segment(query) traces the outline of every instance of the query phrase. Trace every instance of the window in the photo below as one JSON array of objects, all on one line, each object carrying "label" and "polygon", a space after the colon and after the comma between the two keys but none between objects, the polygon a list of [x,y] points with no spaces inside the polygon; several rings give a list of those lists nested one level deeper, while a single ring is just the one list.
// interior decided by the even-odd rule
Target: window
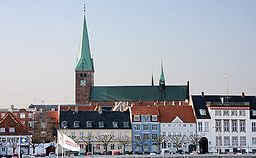
[{"label": "window", "polygon": [[78,121],[74,121],[74,122],[73,126],[74,124],[74,128],[79,128],[80,126],[80,122]]},{"label": "window", "polygon": [[75,132],[71,132],[71,137],[75,137]]},{"label": "window", "polygon": [[201,132],[202,132],[202,122],[198,122],[198,131]]},{"label": "window", "polygon": [[230,123],[229,122],[231,121],[227,120],[224,120],[224,132],[229,132],[230,130]]},{"label": "window", "polygon": [[46,122],[41,122],[41,128],[47,128]]},{"label": "window", "polygon": [[245,120],[239,120],[240,126],[240,132],[245,132],[246,131],[245,126]]},{"label": "window", "polygon": [[256,137],[252,137],[252,144],[255,145],[256,145]]},{"label": "window", "polygon": [[148,140],[149,138],[149,134],[143,134],[143,140]]},{"label": "window", "polygon": [[33,120],[33,115],[34,117],[33,113],[28,113],[28,118],[32,118]]},{"label": "window", "polygon": [[84,136],[84,132],[80,132],[80,136],[83,137]]},{"label": "window", "polygon": [[231,116],[237,116],[237,110],[231,110]]},{"label": "window", "polygon": [[111,150],[114,150],[115,148],[115,144],[111,144]]},{"label": "window", "polygon": [[0,128],[0,132],[3,133],[5,132],[5,128]]},{"label": "window", "polygon": [[229,110],[224,110],[223,112],[223,116],[229,116]]},{"label": "window", "polygon": [[165,136],[166,136],[166,132],[162,132],[162,135]]},{"label": "window", "polygon": [[157,140],[157,134],[152,134],[152,138],[153,140]]},{"label": "window", "polygon": [[151,128],[152,126],[152,130],[157,130],[157,125],[152,125]]},{"label": "window", "polygon": [[140,115],[134,115],[134,121],[140,121]]},{"label": "window", "polygon": [[222,146],[222,143],[221,136],[216,136],[216,146]]},{"label": "window", "polygon": [[240,139],[240,146],[246,146],[246,137],[245,136],[241,136]]},{"label": "window", "polygon": [[135,135],[134,139],[135,137],[135,140],[139,141],[140,139],[140,135]]},{"label": "window", "polygon": [[32,121],[28,121],[28,126],[31,128],[35,127],[34,126],[34,122]]},{"label": "window", "polygon": [[256,116],[256,110],[252,110],[252,116]]},{"label": "window", "polygon": [[150,116],[148,115],[142,115],[142,121],[145,122],[150,122]]},{"label": "window", "polygon": [[10,127],[9,129],[9,133],[14,133],[15,132],[15,128],[14,127]]},{"label": "window", "polygon": [[206,110],[204,109],[199,109],[200,115],[205,116],[206,114]]},{"label": "window", "polygon": [[134,125],[134,130],[140,130],[140,125]]},{"label": "window", "polygon": [[209,130],[209,122],[205,122],[205,131],[208,132]]},{"label": "window", "polygon": [[41,137],[46,137],[46,131],[41,131]]},{"label": "window", "polygon": [[123,122],[124,129],[125,128],[129,128],[130,126],[129,127],[129,122]]},{"label": "window", "polygon": [[157,120],[157,115],[152,115],[152,121],[157,121],[158,119]]},{"label": "window", "polygon": [[25,113],[20,113],[20,117],[21,119],[25,118]]},{"label": "window", "polygon": [[99,127],[102,128],[104,127],[104,122],[103,121],[99,121]]},{"label": "window", "polygon": [[183,127],[186,127],[186,124],[183,124]]},{"label": "window", "polygon": [[143,130],[149,130],[149,125],[143,125]]},{"label": "window", "polygon": [[61,126],[61,128],[67,128],[68,124],[68,122],[66,121],[62,121]]},{"label": "window", "polygon": [[256,122],[252,122],[252,132],[256,132]]},{"label": "window", "polygon": [[112,122],[113,126],[113,128],[118,128],[118,122]]},{"label": "window", "polygon": [[86,121],[86,127],[92,127],[92,121]]},{"label": "window", "polygon": [[232,136],[232,144],[233,148],[234,146],[238,146],[238,137],[236,136]]},{"label": "window", "polygon": [[[168,132],[168,137],[171,137],[172,134],[171,132]],[[175,132],[174,132],[175,133]],[[174,134],[175,135],[175,134]]]},{"label": "window", "polygon": [[215,116],[221,116],[221,110],[215,110]]},{"label": "window", "polygon": [[245,116],[245,110],[240,110],[239,112],[239,116]]},{"label": "window", "polygon": [[231,121],[232,123],[232,132],[237,132],[237,120],[233,120]]},{"label": "window", "polygon": [[216,133],[217,132],[221,132],[221,120],[215,120]]},{"label": "window", "polygon": [[224,136],[224,146],[230,146],[230,137],[228,136]]}]

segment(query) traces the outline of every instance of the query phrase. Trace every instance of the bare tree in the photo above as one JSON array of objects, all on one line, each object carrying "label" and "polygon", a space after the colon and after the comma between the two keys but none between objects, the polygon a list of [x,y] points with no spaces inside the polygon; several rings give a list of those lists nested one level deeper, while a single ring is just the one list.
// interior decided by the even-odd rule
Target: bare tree
[{"label": "bare tree", "polygon": [[186,138],[184,135],[172,135],[168,137],[168,139],[173,145],[176,149],[177,152],[181,146],[182,148],[182,144],[185,142]]},{"label": "bare tree", "polygon": [[101,143],[102,143],[103,146],[105,150],[105,154],[107,154],[107,147],[110,142],[114,137],[112,134],[108,134],[110,135],[106,134],[104,135],[99,135],[95,138]]},{"label": "bare tree", "polygon": [[[92,143],[94,140],[94,136],[93,136],[90,134],[86,135],[88,136],[83,136],[79,137],[78,141],[79,145],[80,143],[84,144],[84,148],[86,146],[88,146],[88,151],[91,151],[92,153]],[[86,149],[85,150],[86,152]]]},{"label": "bare tree", "polygon": [[147,138],[143,136],[144,137],[138,136],[140,137],[135,137],[134,143],[136,147],[141,147],[142,151],[143,155],[144,153],[144,146],[145,142],[149,139]]},{"label": "bare tree", "polygon": [[194,135],[189,135],[191,136],[187,137],[187,141],[193,144],[193,151],[196,151],[197,147],[198,147],[200,139],[201,139],[201,136],[200,136],[196,134],[192,134]]},{"label": "bare tree", "polygon": [[15,138],[14,136],[14,138],[10,138],[6,143],[6,145],[12,148],[12,151],[14,154],[19,145],[19,138]]},{"label": "bare tree", "polygon": [[162,152],[160,151],[161,149],[161,144],[167,140],[166,136],[164,135],[158,135],[154,137],[152,137],[152,141],[157,145],[158,149],[158,153]]},{"label": "bare tree", "polygon": [[128,145],[130,145],[131,141],[131,137],[127,136],[121,136],[117,138],[116,137],[116,141],[118,141],[121,145],[122,143],[123,150],[123,154],[125,154],[125,150]]}]

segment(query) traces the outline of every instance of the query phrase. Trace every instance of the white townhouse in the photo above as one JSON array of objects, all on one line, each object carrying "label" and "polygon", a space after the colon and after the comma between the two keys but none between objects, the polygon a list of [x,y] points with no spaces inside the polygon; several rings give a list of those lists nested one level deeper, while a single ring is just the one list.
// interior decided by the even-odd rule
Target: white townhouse
[{"label": "white townhouse", "polygon": [[213,152],[221,153],[238,152],[256,152],[256,119],[255,121],[256,113],[254,105],[256,98],[253,96],[245,96],[244,93],[240,96],[232,96],[210,95],[192,96],[192,101],[197,121],[197,134],[202,137],[199,143],[199,151],[202,153]]}]

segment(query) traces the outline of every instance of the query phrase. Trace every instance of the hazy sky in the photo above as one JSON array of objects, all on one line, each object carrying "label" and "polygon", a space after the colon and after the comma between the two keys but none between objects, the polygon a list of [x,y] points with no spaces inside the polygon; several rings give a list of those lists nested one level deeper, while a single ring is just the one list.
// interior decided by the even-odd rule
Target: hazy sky
[{"label": "hazy sky", "polygon": [[[158,83],[161,59],[163,59],[166,80],[166,84],[185,84],[188,79],[191,84],[191,94],[198,94],[203,91],[207,94],[226,94],[226,88],[225,74],[229,71],[229,93],[234,94],[240,94],[242,90],[248,95],[256,95],[256,73],[255,69],[256,49],[256,0],[202,0],[198,1],[194,0],[86,0],[87,9],[86,14],[90,41],[91,51],[93,55],[95,68],[95,85],[151,85],[151,73],[154,73],[155,83]],[[0,101],[0,107],[8,107],[13,104],[19,107],[26,107],[30,104],[41,104],[43,99],[45,104],[63,104],[74,103],[74,73],[75,61],[79,54],[83,14],[83,0],[8,0],[0,2]]]}]

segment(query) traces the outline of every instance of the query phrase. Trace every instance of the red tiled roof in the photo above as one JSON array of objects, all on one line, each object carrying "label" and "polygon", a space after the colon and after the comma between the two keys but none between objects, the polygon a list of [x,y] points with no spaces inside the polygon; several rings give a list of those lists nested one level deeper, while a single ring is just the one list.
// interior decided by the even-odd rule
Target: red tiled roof
[{"label": "red tiled roof", "polygon": [[159,115],[159,112],[157,107],[155,106],[136,106],[136,105],[131,108],[132,115]]},{"label": "red tiled roof", "polygon": [[60,106],[60,111],[66,111],[70,110],[75,111],[77,107],[78,112],[79,111],[94,111],[96,107],[97,106],[92,105],[94,106],[77,106],[71,105],[73,106],[64,105],[62,106]]},{"label": "red tiled roof", "polygon": [[0,133],[0,135],[30,135],[30,134],[27,128],[12,114],[14,113],[8,112],[0,121],[0,126],[1,128],[5,128],[8,129],[9,127],[13,127],[15,128],[15,132],[13,133],[9,133],[9,132],[7,129],[4,133]]},{"label": "red tiled roof", "polygon": [[185,123],[196,123],[195,117],[193,111],[192,106],[179,106],[175,105],[177,106],[159,106],[158,108],[160,115],[160,122],[164,123],[168,123],[173,121],[176,117],[178,117]]}]

